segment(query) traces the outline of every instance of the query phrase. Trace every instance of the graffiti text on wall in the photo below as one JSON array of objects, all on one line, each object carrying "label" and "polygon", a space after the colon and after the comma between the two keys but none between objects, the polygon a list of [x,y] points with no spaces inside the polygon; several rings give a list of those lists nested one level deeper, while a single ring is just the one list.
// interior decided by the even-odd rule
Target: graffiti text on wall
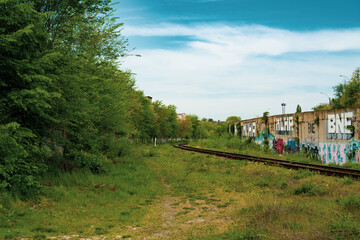
[{"label": "graffiti text on wall", "polygon": [[246,122],[248,123],[244,123],[243,128],[243,136],[252,137],[256,137],[256,122]]},{"label": "graffiti text on wall", "polygon": [[353,113],[354,112],[344,112],[346,113],[336,114],[329,114],[327,117],[327,122],[326,120],[327,125],[326,129],[327,133],[327,139],[333,139],[346,140],[351,139],[353,135],[352,134],[351,130],[347,128],[347,127],[352,125]]},{"label": "graffiti text on wall", "polygon": [[321,158],[322,162],[327,164],[330,163],[335,163],[341,165],[345,163],[347,158],[346,157],[346,144],[334,143],[320,143],[319,146],[320,151],[319,152],[319,157]]},{"label": "graffiti text on wall", "polygon": [[276,118],[275,128],[276,134],[283,135],[292,135],[293,131],[293,117],[278,117],[280,118]]},{"label": "graffiti text on wall", "polygon": [[315,133],[315,123],[308,123],[308,133]]}]

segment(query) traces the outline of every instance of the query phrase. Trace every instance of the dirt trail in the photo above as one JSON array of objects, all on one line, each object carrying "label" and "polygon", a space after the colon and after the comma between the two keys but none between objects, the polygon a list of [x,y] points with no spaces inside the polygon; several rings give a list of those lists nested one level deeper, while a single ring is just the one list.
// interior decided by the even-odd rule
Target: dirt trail
[{"label": "dirt trail", "polygon": [[167,184],[163,181],[164,185],[169,193],[157,201],[151,208],[151,210],[145,218],[143,227],[133,228],[130,227],[127,233],[133,239],[185,239],[194,235],[198,236],[204,234],[221,233],[227,230],[233,223],[233,222],[225,206],[220,208],[216,206],[217,202],[207,202],[205,199],[212,198],[209,196],[203,196],[204,199],[193,199],[185,196],[182,197],[174,196],[171,186]]}]

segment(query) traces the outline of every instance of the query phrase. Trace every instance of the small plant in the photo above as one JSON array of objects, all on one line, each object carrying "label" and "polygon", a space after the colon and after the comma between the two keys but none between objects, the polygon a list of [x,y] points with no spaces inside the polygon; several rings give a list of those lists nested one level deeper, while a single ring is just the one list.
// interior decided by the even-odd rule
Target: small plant
[{"label": "small plant", "polygon": [[300,169],[296,171],[293,176],[294,179],[300,179],[307,178],[307,177],[315,175],[315,173],[309,170],[305,169]]},{"label": "small plant", "polygon": [[110,232],[100,227],[96,227],[95,230],[94,234],[97,235],[104,235],[109,233]]},{"label": "small plant", "polygon": [[320,120],[318,115],[316,115],[314,122],[317,126],[319,126]]},{"label": "small plant", "polygon": [[350,177],[344,177],[342,180],[343,183],[347,185],[349,185],[353,184],[353,179]]},{"label": "small plant", "polygon": [[314,184],[310,183],[305,183],[295,188],[294,189],[294,194],[296,195],[300,195],[302,194],[308,196],[312,196],[316,195],[317,191],[317,187]]},{"label": "small plant", "polygon": [[101,173],[108,172],[110,167],[112,163],[106,157],[99,153],[90,153],[83,151],[73,150],[68,156],[75,164],[77,168],[82,169],[89,169],[91,172],[99,174]]},{"label": "small plant", "polygon": [[336,202],[343,206],[345,209],[352,210],[356,210],[360,208],[360,194],[356,194],[358,195],[350,195],[350,196],[339,199],[336,200]]},{"label": "small plant", "polygon": [[360,237],[360,228],[357,220],[353,217],[346,215],[345,215],[334,222],[328,225],[328,227],[331,233],[334,234],[337,239],[359,239]]}]

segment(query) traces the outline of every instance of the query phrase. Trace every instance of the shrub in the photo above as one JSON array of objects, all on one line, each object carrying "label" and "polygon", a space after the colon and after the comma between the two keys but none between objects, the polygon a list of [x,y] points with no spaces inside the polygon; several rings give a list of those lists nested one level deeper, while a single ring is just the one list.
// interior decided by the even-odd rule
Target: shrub
[{"label": "shrub", "polygon": [[297,195],[303,194],[307,196],[312,196],[316,195],[317,189],[317,188],[314,184],[310,183],[305,183],[295,188],[294,189],[294,194]]},{"label": "shrub", "polygon": [[0,190],[8,190],[19,193],[23,197],[36,196],[39,192],[41,188],[39,177],[46,171],[46,167],[43,163],[43,159],[45,158],[45,151],[37,142],[36,135],[26,128],[22,128],[18,123],[13,122],[5,125],[0,125]]},{"label": "shrub", "polygon": [[80,150],[82,151],[76,150],[72,150],[68,156],[73,162],[75,164],[76,168],[84,169],[88,169],[92,172],[98,174],[103,173],[108,171],[112,163],[103,155],[99,153],[90,153]]}]

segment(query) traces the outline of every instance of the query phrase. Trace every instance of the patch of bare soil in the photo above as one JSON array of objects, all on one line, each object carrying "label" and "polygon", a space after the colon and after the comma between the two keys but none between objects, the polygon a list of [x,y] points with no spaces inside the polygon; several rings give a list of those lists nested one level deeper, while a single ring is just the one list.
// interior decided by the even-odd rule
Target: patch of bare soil
[{"label": "patch of bare soil", "polygon": [[[203,196],[203,199],[197,199],[185,197],[173,196],[173,194],[168,194],[154,204],[150,212],[146,217],[144,223],[141,227],[135,228],[132,227],[128,228],[126,234],[133,239],[185,239],[191,236],[200,236],[204,234],[216,234],[224,232],[234,223],[230,216],[230,212],[234,209],[231,205],[225,207],[221,205],[219,200],[215,201],[207,201],[212,198],[208,196]],[[164,184],[169,191],[171,186]]]}]

